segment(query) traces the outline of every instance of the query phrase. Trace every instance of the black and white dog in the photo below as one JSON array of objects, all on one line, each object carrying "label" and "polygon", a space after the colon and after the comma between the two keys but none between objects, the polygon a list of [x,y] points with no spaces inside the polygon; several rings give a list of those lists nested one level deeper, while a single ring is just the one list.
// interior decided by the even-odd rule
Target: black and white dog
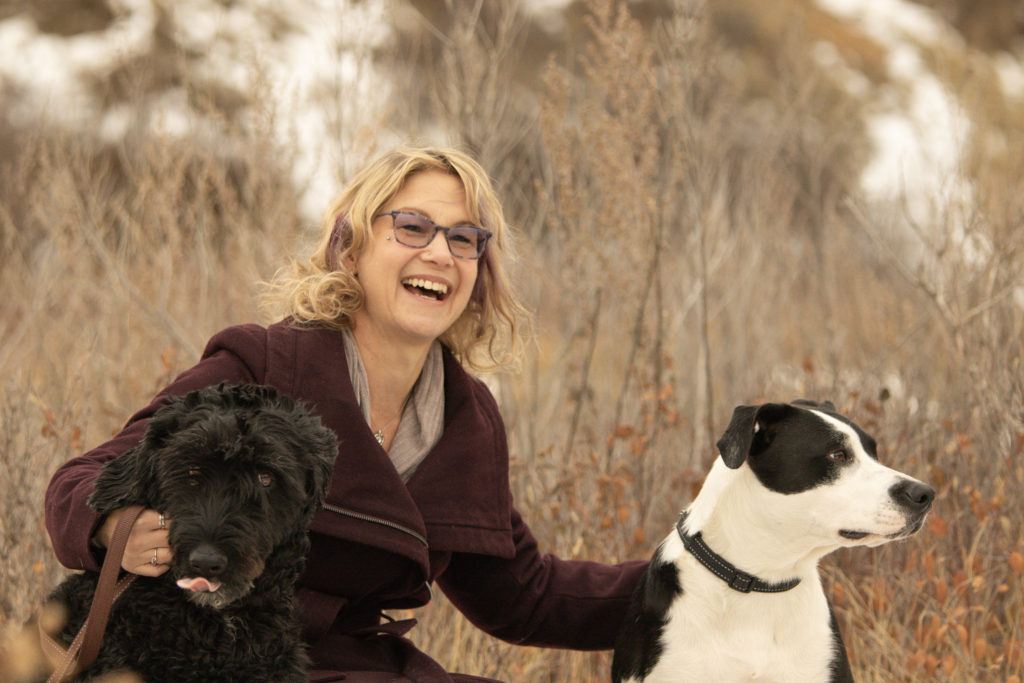
[{"label": "black and white dog", "polygon": [[681,516],[674,531],[662,542],[635,594],[614,652],[612,675],[614,682],[731,681],[795,683],[853,681],[843,643],[817,573],[818,560],[839,547],[875,546],[910,536],[920,529],[935,496],[932,487],[877,462],[875,440],[828,403],[797,402],[736,407],[727,430],[717,444],[720,453],[695,500]]}]

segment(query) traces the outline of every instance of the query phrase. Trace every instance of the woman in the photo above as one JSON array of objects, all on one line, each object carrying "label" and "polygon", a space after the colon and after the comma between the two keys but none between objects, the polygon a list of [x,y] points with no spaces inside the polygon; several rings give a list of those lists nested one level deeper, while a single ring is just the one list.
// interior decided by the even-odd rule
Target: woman
[{"label": "woman", "polygon": [[[199,363],[178,377],[109,442],[67,463],[55,474],[47,492],[46,520],[59,559],[66,567],[96,570],[120,513],[99,519],[85,504],[102,463],[137,444],[149,418],[166,397],[223,381],[268,384],[313,406],[342,443],[325,509],[314,518],[307,567],[298,592],[316,680],[375,680],[373,672],[401,673],[408,680],[437,682],[469,679],[448,674],[404,637],[415,621],[382,623],[382,610],[419,607],[429,602],[434,582],[473,623],[492,635],[514,643],[583,649],[610,648],[644,562],[610,566],[543,556],[510,498],[506,436],[496,404],[486,387],[462,368],[502,365],[514,357],[524,312],[507,283],[503,263],[508,237],[502,211],[488,178],[476,162],[454,149],[406,148],[389,152],[359,173],[328,212],[319,245],[309,261],[279,275],[269,292],[271,299],[284,302],[289,317],[266,328],[251,324],[226,329],[210,340]],[[123,560],[126,571],[155,577],[167,571],[173,552],[159,511],[148,510],[135,522]]]}]

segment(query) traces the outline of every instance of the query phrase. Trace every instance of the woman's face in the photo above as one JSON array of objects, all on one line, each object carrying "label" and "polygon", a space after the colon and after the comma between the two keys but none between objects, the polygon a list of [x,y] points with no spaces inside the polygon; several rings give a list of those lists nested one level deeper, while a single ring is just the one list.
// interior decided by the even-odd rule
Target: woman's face
[{"label": "woman's face", "polygon": [[[350,263],[364,291],[364,306],[353,315],[356,328],[377,338],[405,344],[429,344],[442,335],[464,312],[475,284],[479,261],[453,258],[443,232],[439,231],[425,248],[412,248],[399,243],[394,237],[392,217],[380,214],[373,222],[370,238],[357,258]],[[442,227],[471,223],[463,187],[457,176],[429,169],[410,176],[400,190],[378,213],[399,210],[423,215]]]}]

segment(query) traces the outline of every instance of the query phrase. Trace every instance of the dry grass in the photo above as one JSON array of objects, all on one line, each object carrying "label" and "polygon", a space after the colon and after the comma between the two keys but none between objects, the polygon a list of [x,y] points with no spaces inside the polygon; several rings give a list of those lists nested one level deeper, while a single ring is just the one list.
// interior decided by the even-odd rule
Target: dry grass
[{"label": "dry grass", "polygon": [[[932,481],[940,491],[935,513],[921,536],[886,548],[837,553],[823,568],[859,681],[1020,681],[1024,638],[1024,498],[1024,373],[1022,358],[1024,263],[1023,137],[987,90],[966,105],[980,112],[962,173],[975,189],[968,206],[937,196],[936,219],[914,224],[900,206],[879,206],[858,195],[856,176],[866,156],[858,107],[807,59],[808,35],[789,26],[759,39],[772,53],[757,60],[734,50],[698,5],[645,29],[619,3],[596,1],[588,3],[580,42],[549,60],[532,92],[494,87],[494,79],[509,79],[522,25],[515,3],[452,3],[452,34],[428,64],[443,88],[426,77],[405,84],[418,113],[396,122],[415,136],[433,128],[475,150],[492,171],[523,235],[521,281],[539,316],[539,344],[522,373],[497,379],[514,455],[513,485],[518,505],[544,546],[561,556],[613,560],[648,556],[697,487],[713,455],[712,444],[735,403],[800,397],[829,398],[877,437],[883,461]],[[18,625],[60,575],[41,527],[42,490],[56,465],[107,436],[158,387],[193,361],[207,336],[227,324],[256,318],[253,284],[299,247],[300,223],[286,176],[287,157],[258,131],[238,131],[230,156],[204,141],[130,140],[112,149],[40,128],[21,135],[0,166],[0,331],[0,456],[4,482],[0,503],[0,624]],[[451,669],[519,681],[606,680],[609,655],[512,648],[473,629],[441,597],[419,613],[414,639]]]}]

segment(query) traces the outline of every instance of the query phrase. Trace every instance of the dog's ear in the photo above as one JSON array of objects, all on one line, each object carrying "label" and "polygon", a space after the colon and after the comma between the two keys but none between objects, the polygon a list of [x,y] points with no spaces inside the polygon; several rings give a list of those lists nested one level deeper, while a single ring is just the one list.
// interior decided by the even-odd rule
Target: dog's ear
[{"label": "dog's ear", "polygon": [[124,454],[105,463],[96,482],[94,490],[87,501],[89,506],[102,516],[130,504],[155,505],[156,453],[145,441]]},{"label": "dog's ear", "polygon": [[321,508],[325,500],[333,471],[334,462],[338,453],[337,439],[334,432],[327,427],[319,426],[310,440],[310,455],[313,465],[307,475],[306,485],[308,500],[308,513],[311,514]]},{"label": "dog's ear", "polygon": [[742,405],[735,408],[730,423],[716,445],[726,466],[732,469],[737,469],[744,463],[750,453],[756,434],[763,430],[767,432],[772,424],[782,418],[790,408],[784,404],[771,403],[758,406],[748,406]]},{"label": "dog's ear", "polygon": [[[150,420],[144,438],[144,443],[148,449],[155,450],[163,447],[172,435],[182,428],[183,424],[195,408],[198,402],[200,392],[194,391],[183,397],[179,396],[170,397],[165,404],[160,407]],[[195,421],[196,417],[193,415],[190,421]]]},{"label": "dog's ear", "polygon": [[835,405],[830,401],[819,402],[807,399],[797,399],[790,402],[794,405],[812,408],[818,408],[833,412],[837,412]]}]

